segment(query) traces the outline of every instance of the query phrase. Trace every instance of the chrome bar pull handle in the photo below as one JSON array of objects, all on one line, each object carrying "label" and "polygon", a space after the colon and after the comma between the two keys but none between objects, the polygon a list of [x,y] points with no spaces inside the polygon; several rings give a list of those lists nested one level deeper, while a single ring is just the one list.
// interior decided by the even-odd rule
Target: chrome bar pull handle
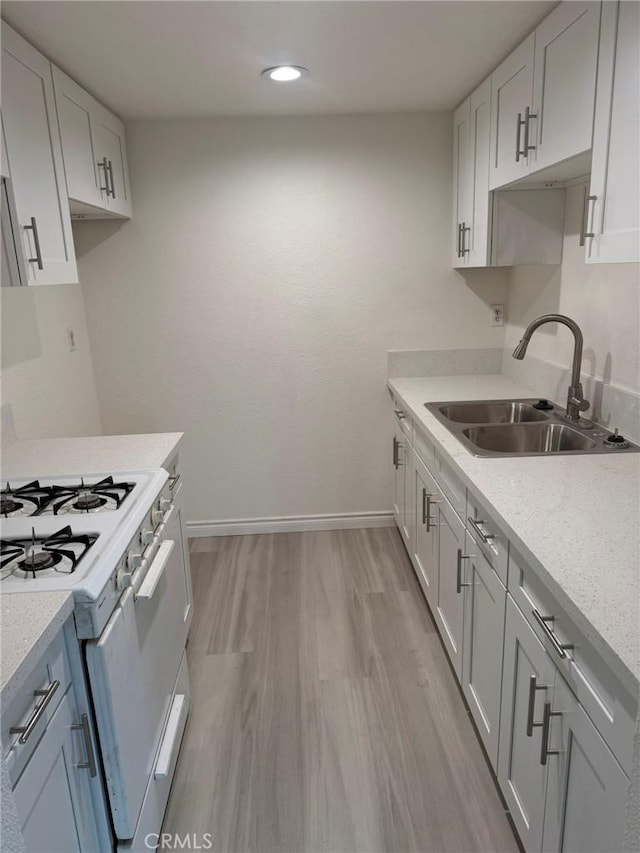
[{"label": "chrome bar pull handle", "polygon": [[516,139],[516,152],[515,161],[519,162],[521,156],[526,156],[526,148],[524,152],[520,149],[521,142],[521,129],[524,124],[525,126],[525,120],[522,119],[522,113],[518,113],[517,116]]},{"label": "chrome bar pull handle", "polygon": [[396,437],[394,435],[393,440],[393,464],[396,469],[398,468],[398,442]]},{"label": "chrome bar pull handle", "polygon": [[422,490],[422,521],[423,525],[428,525],[428,521],[427,506],[428,497],[427,492],[424,487]]},{"label": "chrome bar pull handle", "polygon": [[100,185],[100,191],[105,192],[108,197],[110,195],[109,178],[108,161],[105,156],[102,160],[97,162],[98,168],[103,170],[104,176],[105,186]]},{"label": "chrome bar pull handle", "polygon": [[[587,238],[592,238],[596,236],[593,227],[593,215],[594,207],[590,206],[597,200],[597,195],[587,195],[587,189],[585,186],[585,192],[583,208],[583,214],[580,241],[579,245],[584,247]],[[590,220],[591,218],[591,227],[588,231]]]},{"label": "chrome bar pull handle", "polygon": [[35,257],[26,258],[28,263],[36,263],[39,270],[43,270],[44,269],[41,249],[36,219],[35,217],[30,217],[30,225],[24,226],[24,230],[31,230],[33,234],[35,253]]},{"label": "chrome bar pull handle", "polygon": [[456,591],[458,594],[461,593],[463,587],[468,587],[472,584],[462,582],[462,561],[464,560],[471,559],[473,555],[462,555],[462,549],[457,549],[457,566],[456,587]]},{"label": "chrome bar pull handle", "polygon": [[542,726],[543,724],[534,722],[535,700],[536,691],[547,689],[545,685],[537,685],[537,676],[533,675],[530,677],[528,703],[527,724],[526,734],[530,738],[533,734],[533,729]]},{"label": "chrome bar pull handle", "polygon": [[427,506],[426,507],[426,531],[431,532],[433,527],[438,525],[431,520],[431,505],[441,503],[441,501],[433,498],[432,494],[427,494],[426,499]]},{"label": "chrome bar pull handle", "polygon": [[471,226],[466,226],[466,222],[463,221],[462,226],[461,232],[462,236],[461,249],[461,256],[464,257],[464,255],[470,253],[470,249],[466,247],[466,233],[471,231]]},{"label": "chrome bar pull handle", "polygon": [[550,733],[550,723],[551,717],[563,716],[561,712],[553,712],[551,709],[551,703],[547,701],[544,705],[541,742],[540,765],[545,766],[547,762],[547,757],[551,755],[560,755],[560,750],[549,750],[548,745]]},{"label": "chrome bar pull handle", "polygon": [[456,253],[458,258],[462,257],[461,252],[461,223],[458,223],[457,228],[457,242]]},{"label": "chrome bar pull handle", "polygon": [[525,111],[525,121],[524,150],[523,155],[528,158],[528,152],[536,149],[536,146],[530,144],[530,119],[537,119],[537,114],[531,113],[528,106]]},{"label": "chrome bar pull handle", "polygon": [[113,170],[112,161],[108,159],[108,175],[109,177],[108,184],[110,184],[110,189],[108,193],[114,200],[116,197],[115,190],[115,186],[113,174]]},{"label": "chrome bar pull handle", "polygon": [[37,704],[31,716],[25,726],[14,726],[10,728],[10,734],[20,734],[18,741],[19,744],[25,744],[33,732],[60,685],[59,680],[54,680],[46,690],[34,690],[34,696],[43,696],[42,700]]},{"label": "chrome bar pull handle", "polygon": [[478,525],[485,523],[483,520],[479,520],[472,517],[468,517],[469,522],[473,528],[474,531],[482,541],[486,544],[491,544],[491,540],[495,539],[495,534],[489,534],[484,532]]},{"label": "chrome bar pull handle", "polygon": [[556,652],[560,658],[566,658],[566,651],[574,648],[573,644],[562,644],[552,629],[550,628],[548,623],[553,623],[555,617],[551,616],[542,616],[536,608],[533,608],[532,613],[539,625],[540,625],[551,642]]},{"label": "chrome bar pull handle", "polygon": [[400,410],[394,409],[394,412],[397,418],[400,420],[406,419],[406,414]]},{"label": "chrome bar pull handle", "polygon": [[71,725],[72,730],[82,731],[85,743],[87,758],[87,762],[81,762],[77,764],[78,769],[88,769],[90,777],[95,777],[97,773],[95,758],[91,737],[88,718],[87,714],[82,714],[80,723]]}]

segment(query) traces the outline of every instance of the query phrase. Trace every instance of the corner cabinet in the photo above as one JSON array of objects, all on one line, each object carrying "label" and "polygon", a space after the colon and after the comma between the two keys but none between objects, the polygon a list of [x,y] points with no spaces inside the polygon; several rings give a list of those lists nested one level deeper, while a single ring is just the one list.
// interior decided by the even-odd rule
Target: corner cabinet
[{"label": "corner cabinet", "polygon": [[636,2],[606,2],[603,4],[590,189],[585,201],[584,224],[587,263],[640,262],[640,5]]},{"label": "corner cabinet", "polygon": [[398,527],[490,764],[496,776],[524,850],[528,853],[571,851],[585,853],[619,850],[623,839],[638,701],[612,672],[534,572],[524,564],[495,519],[485,499],[465,486],[452,464],[403,402],[394,398],[394,512]]},{"label": "corner cabinet", "polygon": [[53,79],[67,181],[67,188],[72,215],[81,215],[87,218],[130,217],[132,213],[124,130],[123,123],[73,80],[54,66]]},{"label": "corner cabinet", "polygon": [[15,251],[24,262],[19,264],[26,277],[24,284],[53,284],[76,283],[78,279],[66,190],[64,167],[55,105],[50,62],[3,22],[2,31],[2,124],[5,149],[3,156],[15,206],[16,231],[14,235]]}]

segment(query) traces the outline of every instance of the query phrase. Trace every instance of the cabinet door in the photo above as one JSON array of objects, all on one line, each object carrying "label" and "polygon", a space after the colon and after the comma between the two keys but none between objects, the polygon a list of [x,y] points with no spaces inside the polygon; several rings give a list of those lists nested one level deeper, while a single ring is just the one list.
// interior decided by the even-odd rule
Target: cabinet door
[{"label": "cabinet door", "polygon": [[78,282],[59,133],[53,91],[50,62],[3,22],[2,27],[2,120],[8,165],[10,170],[18,220],[20,250],[24,253],[30,284],[49,284]]},{"label": "cabinet door", "polygon": [[528,153],[525,149],[525,126],[518,122],[524,120],[526,108],[531,106],[532,98],[534,50],[535,36],[533,32],[493,73],[491,79],[491,135],[489,188],[494,189],[523,177],[529,171],[529,162]]},{"label": "cabinet door", "polygon": [[86,745],[82,730],[72,730],[72,725],[78,722],[73,690],[69,689],[57,709],[14,790],[14,796],[28,853],[69,853],[99,850],[89,784],[89,768],[78,766],[87,762]]},{"label": "cabinet door", "polygon": [[99,168],[92,125],[92,111],[95,107],[95,101],[89,94],[70,78],[54,66],[52,70],[66,176],[68,196],[72,200],[99,207],[105,206],[106,199],[105,188],[105,176]]},{"label": "cabinet door", "polygon": [[433,609],[436,605],[438,543],[437,506],[432,501],[441,500],[441,493],[430,473],[420,459],[414,453],[414,534],[413,561],[417,571],[418,578],[426,598]]},{"label": "cabinet door", "polygon": [[462,688],[493,768],[497,771],[498,741],[499,729],[506,590],[501,581],[480,550],[476,542],[467,534],[466,554],[473,555],[467,560],[466,577],[463,656]]},{"label": "cabinet door", "polygon": [[406,516],[407,502],[406,496],[407,484],[407,473],[408,443],[404,434],[398,426],[394,432],[394,447],[393,452],[394,474],[394,514],[397,524],[405,542],[409,543],[409,529]]},{"label": "cabinet door", "polygon": [[588,263],[640,262],[640,206],[639,199],[640,177],[640,61],[640,4],[631,2],[603,2],[594,129],[590,193],[592,203],[587,220],[587,232],[594,235],[586,240],[586,259]]},{"label": "cabinet door", "polygon": [[547,776],[547,767],[540,764],[541,740],[541,725],[544,702],[552,700],[554,673],[554,666],[545,649],[511,597],[507,594],[498,768],[498,781],[525,850],[534,851],[541,850]]},{"label": "cabinet door", "polygon": [[457,677],[460,681],[462,670],[462,651],[464,606],[462,582],[466,573],[466,562],[464,549],[465,541],[465,529],[459,518],[446,499],[442,498],[437,507],[438,541],[437,601],[434,616],[440,630],[441,636]]},{"label": "cabinet door", "polygon": [[600,2],[566,2],[561,4],[536,28],[533,88],[533,114],[537,117],[531,120],[530,139],[535,148],[531,153],[531,170],[541,169],[583,153],[591,148],[592,141],[600,17]]},{"label": "cabinet door", "polygon": [[453,266],[458,268],[467,264],[467,255],[464,251],[464,239],[468,232],[464,230],[471,227],[471,194],[470,190],[471,174],[470,163],[471,159],[470,138],[470,100],[468,99],[454,112],[453,126]]},{"label": "cabinet door", "polygon": [[548,740],[548,777],[543,846],[544,851],[579,851],[583,853],[597,853],[622,849],[629,780],[582,707],[558,672],[555,685],[551,711],[559,716],[550,717]]},{"label": "cabinet door", "polygon": [[491,220],[491,210],[489,184],[491,101],[491,79],[489,78],[470,96],[470,187],[471,197],[469,205],[471,213],[471,231],[467,233],[465,248],[469,250],[466,256],[468,265],[478,267],[487,266],[489,259]]},{"label": "cabinet door", "polygon": [[94,130],[96,138],[96,146],[99,161],[107,161],[109,189],[107,201],[107,207],[110,212],[127,217],[131,217],[132,209],[129,187],[128,167],[126,153],[124,125],[117,117],[110,113],[99,104],[95,113]]}]

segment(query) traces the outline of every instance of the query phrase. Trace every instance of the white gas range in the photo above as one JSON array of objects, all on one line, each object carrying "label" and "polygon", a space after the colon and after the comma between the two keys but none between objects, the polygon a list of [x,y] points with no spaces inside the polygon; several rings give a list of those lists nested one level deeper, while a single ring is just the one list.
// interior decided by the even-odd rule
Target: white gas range
[{"label": "white gas range", "polygon": [[74,618],[94,707],[103,776],[114,837],[112,847],[124,851],[145,850],[144,837],[159,832],[189,708],[189,688],[185,649],[192,614],[188,556],[180,514],[180,478],[160,469],[41,478],[22,478],[3,483],[0,498],[0,592],[72,591],[75,599]]}]

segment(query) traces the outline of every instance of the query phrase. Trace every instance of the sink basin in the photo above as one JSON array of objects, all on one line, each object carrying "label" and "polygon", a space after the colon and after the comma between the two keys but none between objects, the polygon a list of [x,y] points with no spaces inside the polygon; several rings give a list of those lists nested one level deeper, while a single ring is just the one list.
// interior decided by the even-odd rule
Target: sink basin
[{"label": "sink basin", "polygon": [[535,408],[536,398],[526,399],[445,401],[424,403],[425,408],[476,456],[492,457],[515,456],[534,456],[556,454],[582,454],[603,453],[607,454],[636,453],[640,451],[640,447],[621,437],[614,442],[609,439],[611,430],[581,418],[580,427],[567,420],[564,409],[555,405],[545,410]]},{"label": "sink basin", "polygon": [[515,401],[498,401],[494,402],[461,403],[441,406],[439,410],[449,421],[471,424],[490,423],[494,424],[544,421],[548,420],[548,414],[535,408],[531,403]]},{"label": "sink basin", "polygon": [[597,442],[588,436],[564,424],[556,423],[532,423],[530,424],[514,424],[479,426],[464,429],[463,433],[472,444],[479,448],[496,453],[522,454],[546,454],[576,451],[582,452],[595,449]]}]

